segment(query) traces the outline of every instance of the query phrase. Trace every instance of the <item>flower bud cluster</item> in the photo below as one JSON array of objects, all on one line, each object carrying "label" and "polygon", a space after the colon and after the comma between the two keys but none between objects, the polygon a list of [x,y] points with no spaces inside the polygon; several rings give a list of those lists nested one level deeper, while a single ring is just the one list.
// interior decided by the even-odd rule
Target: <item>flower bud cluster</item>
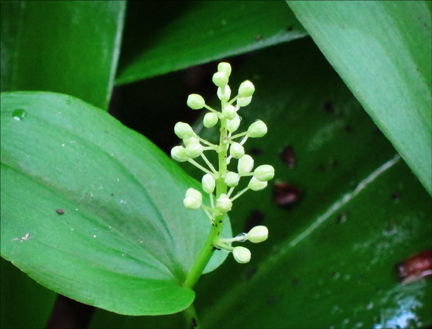
[{"label": "flower bud cluster", "polygon": [[[220,125],[220,141],[219,145],[212,144],[198,136],[189,124],[179,121],[174,127],[175,134],[183,141],[183,145],[174,146],[171,151],[171,157],[178,162],[189,162],[199,168],[205,173],[202,179],[202,191],[208,194],[210,199],[210,206],[203,204],[203,197],[200,191],[189,187],[182,203],[188,209],[194,210],[202,208],[209,218],[212,226],[216,229],[223,220],[224,214],[232,209],[233,201],[239,197],[248,190],[257,191],[264,189],[275,174],[273,166],[267,165],[260,165],[254,169],[254,159],[245,152],[244,144],[248,138],[261,138],[267,133],[267,125],[259,119],[253,123],[242,133],[237,132],[241,123],[240,109],[250,104],[255,90],[254,84],[248,80],[241,83],[239,87],[237,96],[231,99],[231,89],[228,84],[232,69],[230,64],[223,62],[218,65],[218,70],[211,79],[217,88],[217,96],[221,102],[221,111],[216,110],[207,105],[203,97],[197,94],[190,94],[187,100],[187,105],[194,110],[206,109],[210,111],[203,116],[203,127],[210,128]],[[261,242],[268,238],[268,230],[263,226],[257,226],[248,233],[228,240],[220,239],[216,241],[214,245],[233,253],[234,259],[240,263],[247,263],[250,259],[251,255],[249,250],[243,247],[232,247],[225,243],[235,241],[240,242],[248,240],[254,243]],[[205,156],[205,151],[215,151],[218,156],[218,171]],[[250,177],[249,182],[245,188],[233,195],[234,190],[239,184],[242,177]],[[236,172],[228,167],[233,159],[237,161]],[[204,164],[197,162],[198,157],[202,160]]]}]

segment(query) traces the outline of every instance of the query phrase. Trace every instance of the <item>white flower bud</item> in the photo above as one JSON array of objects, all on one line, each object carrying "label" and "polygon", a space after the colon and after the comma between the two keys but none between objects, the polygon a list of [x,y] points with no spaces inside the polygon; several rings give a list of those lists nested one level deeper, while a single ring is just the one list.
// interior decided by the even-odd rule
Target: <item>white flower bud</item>
[{"label": "white flower bud", "polygon": [[230,149],[230,154],[233,158],[237,159],[240,159],[245,153],[244,147],[239,143],[235,142],[231,144]]},{"label": "white flower bud", "polygon": [[267,240],[268,236],[268,230],[266,226],[259,225],[252,228],[247,234],[247,238],[250,242],[255,243],[259,243],[264,241]]},{"label": "white flower bud", "polygon": [[239,159],[238,164],[238,172],[240,175],[244,175],[250,173],[253,168],[254,162],[253,158],[249,155],[245,154]]},{"label": "white flower bud", "polygon": [[191,143],[199,143],[199,139],[198,138],[193,136],[194,137],[186,138],[188,139],[183,139],[183,142],[186,147]]},{"label": "white flower bud", "polygon": [[233,249],[233,254],[234,258],[238,263],[242,264],[247,263],[249,262],[251,258],[251,254],[250,250],[244,247],[238,246]]},{"label": "white flower bud", "polygon": [[248,132],[248,137],[256,138],[264,136],[267,132],[267,127],[266,125],[263,121],[259,120],[258,120],[249,126],[247,133]]},{"label": "white flower bud", "polygon": [[248,80],[245,81],[240,84],[238,92],[239,97],[248,97],[252,96],[255,90],[255,88],[252,82]]},{"label": "white flower bud", "polygon": [[231,210],[232,206],[232,202],[227,195],[223,193],[219,197],[216,201],[216,207],[223,213],[225,213]]},{"label": "white flower bud", "polygon": [[195,94],[190,94],[188,97],[187,101],[187,105],[192,109],[194,110],[198,110],[203,108],[205,104],[205,101],[201,95]]},{"label": "white flower bud", "polygon": [[240,178],[240,177],[237,173],[233,172],[228,172],[225,176],[224,183],[229,187],[234,187],[238,185]]},{"label": "white flower bud", "polygon": [[195,135],[195,134],[192,128],[189,124],[182,122],[177,122],[174,127],[174,131],[177,136],[181,139],[186,139],[191,137]]},{"label": "white flower bud", "polygon": [[226,119],[230,120],[234,119],[237,113],[236,109],[233,105],[229,104],[226,104],[222,110],[222,113]]},{"label": "white flower bud", "polygon": [[227,130],[232,133],[236,131],[238,128],[240,124],[241,119],[239,115],[237,115],[231,120],[227,120]]},{"label": "white flower bud", "polygon": [[218,121],[218,117],[217,114],[211,112],[209,113],[208,113],[204,116],[203,123],[206,128],[210,128],[216,125]]},{"label": "white flower bud", "polygon": [[191,209],[193,210],[198,209],[201,207],[202,201],[202,194],[198,191],[192,188],[189,188],[186,192],[186,193],[185,197],[183,201],[184,205],[187,209]]},{"label": "white flower bud", "polygon": [[244,107],[250,104],[252,99],[252,96],[248,97],[239,97],[237,100],[237,105],[240,107]]},{"label": "white flower bud", "polygon": [[210,194],[213,193],[213,192],[215,188],[215,180],[212,175],[208,174],[205,174],[202,178],[202,185],[203,189],[205,192]]},{"label": "white flower bud", "polygon": [[226,62],[222,62],[218,64],[218,72],[222,72],[226,74],[227,77],[229,77],[231,73],[232,69],[230,64]]},{"label": "white flower bud", "polygon": [[201,155],[203,151],[203,146],[199,143],[191,142],[186,146],[185,151],[186,155],[190,157],[191,158],[195,158]]},{"label": "white flower bud", "polygon": [[267,181],[263,182],[258,180],[254,177],[253,176],[248,185],[249,188],[254,191],[258,191],[264,189],[268,185]]},{"label": "white flower bud", "polygon": [[270,165],[262,165],[258,167],[257,167],[254,172],[254,176],[257,180],[262,181],[267,181],[271,180],[274,176],[275,172],[273,167]]},{"label": "white flower bud", "polygon": [[223,72],[217,72],[213,75],[212,79],[213,83],[217,86],[222,88],[228,84],[228,76]]},{"label": "white flower bud", "polygon": [[222,89],[219,87],[217,90],[217,95],[220,100],[229,101],[229,100],[231,96],[231,90],[229,86],[230,85],[226,85],[224,89],[224,93],[222,96]]},{"label": "white flower bud", "polygon": [[176,146],[171,149],[171,157],[175,160],[179,162],[184,162],[189,160],[189,157],[186,155],[184,147],[180,146]]}]

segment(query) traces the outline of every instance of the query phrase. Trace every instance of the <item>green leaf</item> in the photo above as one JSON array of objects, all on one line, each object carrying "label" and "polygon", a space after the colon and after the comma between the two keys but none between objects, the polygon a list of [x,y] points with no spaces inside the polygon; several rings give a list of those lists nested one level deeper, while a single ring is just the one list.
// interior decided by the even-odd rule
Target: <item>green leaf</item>
[{"label": "green leaf", "polygon": [[[262,138],[250,139],[245,144],[246,152],[253,155],[256,166],[269,163],[275,167],[276,175],[268,188],[259,192],[248,192],[236,201],[230,214],[234,235],[247,231],[254,225],[266,225],[270,231],[268,240],[257,245],[247,244],[252,253],[251,263],[241,266],[230,258],[216,271],[201,278],[196,290],[196,306],[203,328],[373,328],[418,327],[431,325],[432,281],[423,279],[404,285],[399,282],[394,266],[404,259],[423,250],[432,250],[431,198],[372,121],[311,41],[305,39],[270,48],[255,54],[239,73],[233,68],[231,89],[235,91],[242,80],[249,79],[255,84],[256,90],[251,104],[238,113],[243,116],[240,132],[256,119],[262,119],[268,126],[268,134]],[[289,205],[281,208],[274,196],[276,183],[289,184],[290,190],[281,194]],[[293,154],[283,158],[281,152],[291,145]],[[204,138],[210,137],[212,130],[204,130]],[[215,290],[214,282],[221,282]]]},{"label": "green leaf", "polygon": [[326,57],[354,94],[377,125],[391,142],[417,176],[428,192],[432,194],[432,141],[431,46],[432,31],[430,1],[385,1],[351,2],[287,1],[289,5]]},{"label": "green leaf", "polygon": [[[234,65],[230,86],[233,91],[244,79],[250,79],[257,86],[251,105],[239,111],[243,118],[240,132],[257,118],[266,121],[269,130],[268,135],[258,139],[250,139],[245,143],[246,151],[254,156],[256,165],[271,164],[276,168],[276,178],[265,191],[247,193],[236,201],[230,214],[234,234],[247,231],[251,226],[261,224],[269,228],[269,240],[257,245],[245,244],[252,252],[251,262],[244,265],[237,264],[231,257],[216,271],[202,277],[196,286],[196,306],[203,328],[334,328],[426,327],[431,325],[432,280],[422,280],[402,285],[394,268],[395,264],[420,251],[432,249],[430,237],[432,233],[430,198],[388,141],[380,132],[360,105],[309,38],[262,50],[252,55],[239,72]],[[179,322],[175,315],[159,317],[123,317],[97,309],[90,328],[176,328]],[[293,201],[290,206],[282,208],[273,201],[273,187],[277,181],[295,186],[302,193],[297,200],[294,188],[289,195]],[[280,152],[291,144],[296,161],[293,169],[281,157]],[[203,137],[216,137],[216,131],[202,129]],[[209,102],[211,106],[217,108],[216,102]]]},{"label": "green leaf", "polygon": [[[170,159],[144,137],[124,126],[106,113],[72,96],[42,92],[12,92],[1,94],[1,120],[2,158],[1,255],[38,282],[52,290],[82,302],[118,313],[132,315],[176,313],[187,307],[194,300],[194,292],[181,286],[210,229],[209,221],[203,211],[189,211],[184,208],[182,202],[186,188],[193,186],[199,190],[199,184],[188,176]],[[210,271],[222,263],[227,254],[221,252],[214,255],[206,270]],[[226,223],[224,235],[230,235],[230,225]]]},{"label": "green leaf", "polygon": [[126,3],[121,1],[1,1],[1,91],[36,90],[52,91],[73,95],[106,110],[111,96],[120,47]]},{"label": "green leaf", "polygon": [[130,1],[128,5],[128,14],[125,30],[125,36],[116,84],[124,84],[222,58],[245,53],[280,43],[303,37],[307,35],[291,11],[282,1],[210,1],[170,2]]},{"label": "green leaf", "polygon": [[10,328],[44,328],[48,320],[55,301],[56,294],[38,284],[10,263],[0,257],[1,267],[1,318],[1,328],[5,329]]}]

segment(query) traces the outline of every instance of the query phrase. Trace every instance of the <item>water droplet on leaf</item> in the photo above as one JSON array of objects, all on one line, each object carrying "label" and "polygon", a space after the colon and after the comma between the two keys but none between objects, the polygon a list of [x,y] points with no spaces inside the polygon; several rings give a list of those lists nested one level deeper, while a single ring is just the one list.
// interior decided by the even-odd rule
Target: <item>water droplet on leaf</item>
[{"label": "water droplet on leaf", "polygon": [[22,121],[27,116],[27,112],[23,109],[15,109],[12,113],[13,118],[18,121]]}]

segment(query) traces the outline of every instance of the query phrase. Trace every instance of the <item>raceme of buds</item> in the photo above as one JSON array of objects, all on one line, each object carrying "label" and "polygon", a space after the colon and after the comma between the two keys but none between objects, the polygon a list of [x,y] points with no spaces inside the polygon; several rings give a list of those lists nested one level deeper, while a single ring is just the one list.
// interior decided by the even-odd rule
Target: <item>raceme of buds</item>
[{"label": "raceme of buds", "polygon": [[256,138],[264,136],[267,132],[267,128],[266,124],[262,121],[261,120],[257,120],[257,121],[250,125],[248,129],[248,136],[254,138]]},{"label": "raceme of buds", "polygon": [[253,158],[249,155],[245,154],[239,159],[238,164],[238,173],[241,175],[245,175],[251,172],[253,168],[254,164],[254,162]]},{"label": "raceme of buds", "polygon": [[213,193],[213,192],[215,188],[215,179],[209,174],[205,174],[202,178],[202,185],[203,189],[205,192],[210,194]]},{"label": "raceme of buds", "polygon": [[259,225],[252,228],[246,235],[248,240],[253,243],[259,243],[264,241],[267,240],[268,236],[268,230],[266,226]]},{"label": "raceme of buds", "polygon": [[186,139],[191,137],[195,135],[192,128],[189,124],[182,122],[177,122],[174,127],[174,131],[177,136],[181,139]]},{"label": "raceme of buds", "polygon": [[273,167],[270,165],[261,165],[256,168],[254,172],[254,176],[257,180],[262,181],[267,181],[271,180],[274,176],[275,172]]},{"label": "raceme of buds", "polygon": [[243,264],[249,262],[251,258],[251,254],[250,250],[244,247],[238,246],[239,247],[235,247],[232,252],[233,252],[234,259],[239,263]]},{"label": "raceme of buds", "polygon": [[216,201],[216,207],[223,213],[225,213],[231,210],[232,206],[232,202],[226,194],[221,194],[217,200]]},{"label": "raceme of buds", "polygon": [[[237,95],[231,98],[231,89],[228,84],[232,69],[229,63],[223,62],[218,64],[218,71],[213,75],[212,80],[217,87],[217,96],[221,102],[220,110],[214,109],[207,105],[203,97],[197,94],[190,94],[187,99],[187,104],[192,110],[206,109],[210,112],[204,113],[203,124],[205,128],[219,127],[220,136],[215,140],[219,140],[219,144],[205,140],[197,134],[189,124],[179,121],[174,127],[174,132],[183,142],[183,146],[176,146],[171,149],[171,157],[178,162],[190,162],[205,173],[201,180],[201,190],[209,195],[210,206],[203,204],[203,197],[201,192],[193,188],[187,189],[183,202],[185,207],[192,210],[202,208],[203,212],[208,216],[212,225],[210,235],[219,237],[213,242],[213,246],[233,253],[235,260],[240,263],[248,263],[251,258],[251,252],[245,247],[231,246],[231,242],[240,243],[248,240],[253,243],[258,243],[264,241],[268,238],[268,229],[264,226],[260,225],[253,228],[247,233],[242,233],[234,238],[226,239],[219,238],[222,229],[222,223],[226,213],[232,210],[233,202],[239,197],[249,190],[258,191],[264,189],[275,174],[274,168],[270,165],[261,165],[254,169],[254,160],[250,155],[246,154],[244,145],[249,138],[256,138],[264,136],[267,132],[267,126],[263,121],[257,120],[248,127],[246,131],[238,132],[241,125],[241,113],[244,107],[250,104],[256,88],[251,81],[247,80],[240,84]],[[247,185],[239,191],[234,192],[239,187],[241,178],[246,176],[251,177]],[[207,152],[217,152],[217,166],[211,163],[212,157],[206,157]],[[237,160],[237,173],[235,169],[235,164],[231,164],[232,158]],[[208,252],[204,248],[202,252]]]},{"label": "raceme of buds", "polygon": [[202,194],[198,191],[192,188],[189,188],[186,192],[186,193],[185,197],[183,201],[184,205],[187,209],[195,210],[200,208],[202,203]]}]

